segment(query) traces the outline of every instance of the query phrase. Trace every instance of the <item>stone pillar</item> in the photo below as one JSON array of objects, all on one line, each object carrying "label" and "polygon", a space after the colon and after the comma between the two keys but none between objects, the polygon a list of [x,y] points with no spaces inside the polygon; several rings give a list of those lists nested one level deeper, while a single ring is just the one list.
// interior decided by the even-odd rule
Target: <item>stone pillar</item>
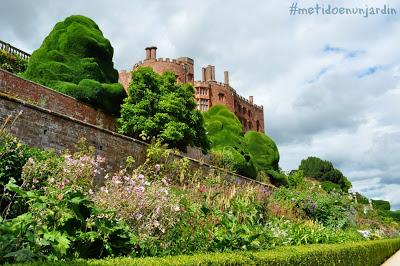
[{"label": "stone pillar", "polygon": [[227,85],[229,85],[229,72],[228,71],[224,71],[224,83]]}]

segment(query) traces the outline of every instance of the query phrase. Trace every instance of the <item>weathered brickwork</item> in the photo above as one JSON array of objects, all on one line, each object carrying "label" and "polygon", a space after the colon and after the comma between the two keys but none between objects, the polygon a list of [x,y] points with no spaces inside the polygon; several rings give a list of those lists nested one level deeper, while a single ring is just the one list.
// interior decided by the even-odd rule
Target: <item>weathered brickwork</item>
[{"label": "weathered brickwork", "polygon": [[100,111],[73,98],[28,80],[19,77],[4,70],[0,69],[0,92],[23,100],[53,111],[57,112],[76,119],[82,121],[113,131],[116,129],[116,118]]},{"label": "weathered brickwork", "polygon": [[[6,131],[8,131],[28,145],[45,149],[53,149],[57,152],[61,152],[67,149],[74,151],[79,140],[84,137],[90,145],[94,146],[97,154],[107,157],[106,166],[107,170],[117,171],[123,165],[128,155],[133,156],[137,165],[144,162],[147,144],[142,142],[116,133],[98,126],[87,123],[54,111],[48,110],[44,108],[0,92],[0,121],[4,121],[9,116],[13,118],[18,117],[12,125],[6,127]],[[224,177],[234,182],[240,183],[249,182],[263,186],[268,186],[259,182],[228,172],[219,170],[205,163],[201,163],[195,159],[188,158],[191,164],[192,169],[199,169],[205,176],[211,171],[221,171]],[[100,178],[97,182],[102,182]]]},{"label": "weathered brickwork", "polygon": [[[246,99],[238,94],[229,84],[229,74],[226,70],[224,73],[224,83],[215,81],[215,67],[210,65],[206,67],[202,68],[202,81],[194,81],[194,60],[187,57],[183,57],[176,59],[162,58],[156,59],[156,47],[149,47],[144,50],[146,50],[146,57],[143,62],[141,61],[134,65],[132,71],[141,66],[147,66],[152,68],[155,72],[160,73],[167,71],[171,71],[175,73],[178,82],[186,83],[184,82],[192,83],[195,88],[195,97],[200,111],[206,111],[215,104],[223,104],[236,114],[243,126],[245,132],[251,130],[264,132],[265,128],[264,123],[264,119],[263,106],[259,106],[253,103],[253,95]],[[121,71],[119,81],[127,89],[131,78],[129,72],[125,71]]]}]

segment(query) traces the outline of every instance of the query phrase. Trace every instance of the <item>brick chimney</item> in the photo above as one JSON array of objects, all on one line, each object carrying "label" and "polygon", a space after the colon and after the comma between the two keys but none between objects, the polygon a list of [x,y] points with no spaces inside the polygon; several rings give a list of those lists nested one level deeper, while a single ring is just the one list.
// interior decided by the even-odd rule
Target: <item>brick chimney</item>
[{"label": "brick chimney", "polygon": [[215,67],[211,65],[208,65],[205,69],[204,73],[205,79],[205,81],[215,81]]},{"label": "brick chimney", "polygon": [[206,81],[206,68],[203,67],[202,70],[202,81]]},{"label": "brick chimney", "polygon": [[156,58],[156,53],[157,47],[153,46],[149,47],[147,47],[145,48],[146,52],[146,59],[144,60],[151,60],[151,59],[155,60]]},{"label": "brick chimney", "polygon": [[224,71],[224,83],[227,85],[229,85],[229,72],[228,71]]}]

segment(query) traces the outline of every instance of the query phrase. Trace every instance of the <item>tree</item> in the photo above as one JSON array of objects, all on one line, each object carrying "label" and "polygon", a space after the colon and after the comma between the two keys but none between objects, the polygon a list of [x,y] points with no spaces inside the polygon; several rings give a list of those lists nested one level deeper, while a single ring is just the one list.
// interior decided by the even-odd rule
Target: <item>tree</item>
[{"label": "tree", "polygon": [[205,153],[209,148],[209,145],[204,127],[204,121],[200,112],[194,108],[197,106],[194,98],[194,89],[191,84],[177,84],[174,73],[170,72],[166,72],[161,75],[156,73],[150,67],[141,67],[132,72],[132,80],[128,89],[128,96],[123,103],[121,111],[121,116],[118,120],[120,126],[118,130],[121,133],[136,138],[140,138],[144,136],[151,138],[154,137],[161,140],[172,148],[177,148],[185,152],[187,146],[192,146],[201,147]]},{"label": "tree", "polygon": [[332,163],[328,161],[323,160],[317,157],[309,157],[306,159],[302,160],[298,170],[302,170],[305,176],[314,178],[323,181],[327,181],[331,182],[340,186],[342,190],[347,192],[352,186],[350,181],[345,177],[341,171],[333,167]]},{"label": "tree", "polygon": [[118,82],[118,71],[114,69],[112,60],[113,54],[113,49],[110,43],[103,35],[97,24],[92,20],[86,17],[76,15],[66,18],[64,21],[57,23],[53,29],[45,39],[40,48],[33,52],[28,63],[27,70],[21,75],[24,77],[76,98],[77,99],[100,108],[109,113],[114,114],[119,114],[120,106],[126,94],[123,88]]},{"label": "tree", "polygon": [[212,151],[221,153],[223,157],[228,158],[232,161],[234,170],[243,175],[255,179],[257,175],[257,172],[250,155],[246,141],[244,137],[242,125],[234,113],[230,112],[228,108],[222,105],[215,105],[206,112],[204,113],[205,125],[209,139],[211,143],[211,149]]}]

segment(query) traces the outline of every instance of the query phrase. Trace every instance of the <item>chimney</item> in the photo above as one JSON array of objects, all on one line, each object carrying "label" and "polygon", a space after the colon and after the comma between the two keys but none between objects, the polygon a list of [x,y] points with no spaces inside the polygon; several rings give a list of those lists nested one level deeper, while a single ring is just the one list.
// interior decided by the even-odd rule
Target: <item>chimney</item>
[{"label": "chimney", "polygon": [[145,60],[149,60],[151,55],[151,48],[150,47],[146,47],[145,49],[146,53],[146,57]]},{"label": "chimney", "polygon": [[252,105],[253,103],[253,96],[249,96],[249,101]]},{"label": "chimney", "polygon": [[224,83],[227,85],[229,85],[229,72],[228,71],[224,71]]},{"label": "chimney", "polygon": [[156,59],[156,53],[157,47],[151,47],[151,59]]},{"label": "chimney", "polygon": [[202,71],[202,81],[206,81],[206,70],[203,66]]},{"label": "chimney", "polygon": [[211,66],[211,80],[214,81],[215,81],[215,66]]},{"label": "chimney", "polygon": [[149,47],[147,47],[145,48],[146,52],[146,60],[154,59],[155,61],[156,57],[156,53],[157,47],[153,46]]}]

